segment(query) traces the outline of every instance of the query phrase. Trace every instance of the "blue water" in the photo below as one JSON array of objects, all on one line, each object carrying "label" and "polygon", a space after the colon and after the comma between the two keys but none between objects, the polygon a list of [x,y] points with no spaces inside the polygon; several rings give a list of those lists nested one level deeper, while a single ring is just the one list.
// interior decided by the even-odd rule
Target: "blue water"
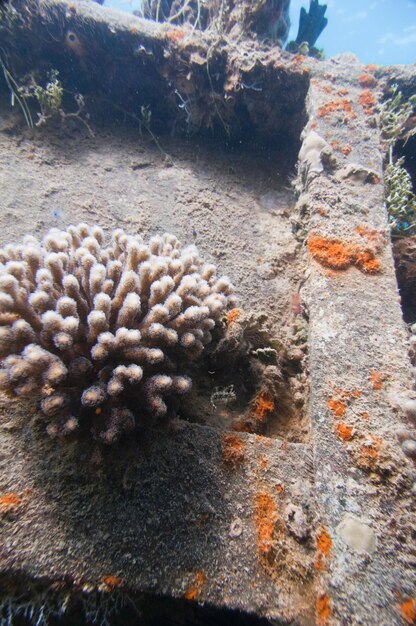
[{"label": "blue water", "polygon": [[[347,51],[353,52],[362,62],[386,65],[395,64],[407,64],[416,62],[416,0],[326,0],[327,8],[328,25],[317,42],[318,47],[322,47],[328,57]],[[310,3],[305,0],[291,0],[293,30],[297,29],[299,11],[301,6],[308,7]],[[320,5],[325,3],[320,0]]]},{"label": "blue water", "polygon": [[[328,58],[344,52],[352,52],[363,62],[383,65],[416,63],[416,0],[326,0],[328,25],[317,42],[317,46],[323,48]],[[300,7],[309,8],[309,0],[291,0],[291,16],[292,28],[288,39],[296,39]],[[131,12],[140,8],[142,0],[106,0],[104,5],[126,11]],[[319,4],[324,4],[323,0]]]}]

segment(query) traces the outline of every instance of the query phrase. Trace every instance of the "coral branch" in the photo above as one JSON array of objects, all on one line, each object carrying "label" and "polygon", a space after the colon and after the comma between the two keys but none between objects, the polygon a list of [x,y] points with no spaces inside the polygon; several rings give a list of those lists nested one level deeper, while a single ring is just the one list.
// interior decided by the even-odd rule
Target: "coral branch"
[{"label": "coral branch", "polygon": [[171,234],[153,237],[147,245],[139,236],[130,236],[118,229],[112,233],[111,243],[106,247],[104,233],[100,227],[80,224],[63,231],[52,229],[40,243],[32,236],[25,237],[22,245],[6,245],[0,253],[0,388],[12,395],[38,397],[49,435],[63,439],[75,433],[105,444],[112,444],[122,435],[165,415],[172,405],[172,397],[185,395],[191,387],[191,379],[187,374],[193,361],[212,340],[212,332],[218,322],[235,303],[232,285],[227,277],[217,278],[215,266],[202,263],[195,245],[182,249],[178,240]]}]

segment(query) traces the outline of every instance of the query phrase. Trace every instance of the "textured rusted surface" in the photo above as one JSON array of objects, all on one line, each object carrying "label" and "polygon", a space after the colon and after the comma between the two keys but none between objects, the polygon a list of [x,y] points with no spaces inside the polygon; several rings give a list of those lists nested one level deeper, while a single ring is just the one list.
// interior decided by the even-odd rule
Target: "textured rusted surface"
[{"label": "textured rusted surface", "polygon": [[308,71],[277,47],[271,47],[266,51],[253,41],[228,41],[214,31],[195,32],[190,25],[182,28],[148,21],[126,13],[101,7],[90,1],[47,0],[14,2],[12,17],[0,21],[3,63],[14,77],[21,77],[35,68],[56,69],[68,92],[78,92],[87,98],[89,110],[105,116],[125,116],[151,126],[156,131],[193,134],[197,131],[213,131],[231,141],[257,139],[269,142],[285,136],[286,152],[290,153],[290,144],[297,141],[302,127],[306,120],[304,101],[308,86]]},{"label": "textured rusted surface", "polygon": [[[397,406],[397,397],[408,397],[412,393],[406,349],[407,337],[402,319],[389,240],[389,232],[383,194],[382,154],[378,130],[374,123],[380,84],[373,76],[371,93],[362,83],[363,67],[351,58],[347,76],[339,73],[336,65],[324,64],[312,79],[309,97],[309,123],[304,132],[305,142],[311,130],[328,143],[321,156],[321,166],[309,166],[299,203],[307,204],[310,215],[308,241],[312,255],[309,281],[311,409],[318,511],[331,547],[325,555],[318,551],[317,622],[323,624],[404,624],[402,602],[415,596],[414,579],[411,572],[414,565],[414,467],[402,453],[396,433],[404,418]],[[352,247],[353,251],[369,249],[371,268],[352,264],[344,255]],[[341,87],[344,106],[332,106],[339,101]],[[317,248],[317,241],[325,241],[325,246]],[[307,168],[305,159],[300,168]]]},{"label": "textured rusted surface", "polygon": [[[2,570],[51,579],[67,579],[98,587],[106,577],[117,576],[129,590],[145,590],[222,606],[233,607],[306,623],[311,619],[314,520],[312,459],[309,447],[300,443],[281,446],[283,442],[241,433],[237,437],[245,446],[238,467],[230,465],[219,435],[214,429],[183,423],[176,423],[174,431],[152,433],[136,459],[131,458],[110,476],[90,474],[79,463],[79,455],[58,449],[43,437],[35,443],[27,430],[2,430],[2,482],[15,496],[3,513],[2,544]],[[288,517],[288,509],[304,510],[302,535],[296,535],[297,525]],[[261,505],[262,498],[267,500],[267,507]]]}]

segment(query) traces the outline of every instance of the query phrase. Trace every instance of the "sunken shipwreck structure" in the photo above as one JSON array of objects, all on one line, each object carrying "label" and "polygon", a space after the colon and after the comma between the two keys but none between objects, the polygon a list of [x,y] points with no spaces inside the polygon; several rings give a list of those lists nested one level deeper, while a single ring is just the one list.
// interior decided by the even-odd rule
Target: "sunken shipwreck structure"
[{"label": "sunken shipwreck structure", "polygon": [[0,6],[0,624],[277,625],[403,625],[416,623],[415,497],[416,493],[415,285],[416,269],[414,163],[416,68],[364,66],[350,54],[324,61],[314,43],[326,22],[324,7],[312,0],[309,13],[303,12],[297,41],[287,42],[289,1],[200,0],[145,2],[142,17],[119,12],[86,0],[13,0]]}]

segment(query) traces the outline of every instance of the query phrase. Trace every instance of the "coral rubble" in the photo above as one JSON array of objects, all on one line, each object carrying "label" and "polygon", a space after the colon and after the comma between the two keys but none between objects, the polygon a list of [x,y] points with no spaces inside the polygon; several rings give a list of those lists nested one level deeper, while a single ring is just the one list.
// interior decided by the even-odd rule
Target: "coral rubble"
[{"label": "coral rubble", "polygon": [[33,236],[25,236],[22,245],[6,245],[0,252],[0,388],[13,396],[39,397],[49,436],[63,438],[74,433],[83,433],[99,442],[110,445],[124,433],[138,429],[165,415],[173,398],[186,393],[191,387],[189,372],[192,363],[212,340],[212,332],[216,324],[235,303],[232,285],[227,277],[216,278],[216,266],[202,262],[194,245],[182,248],[177,238],[170,234],[152,237],[147,245],[140,236],[129,236],[120,229],[113,231],[110,245],[106,246],[104,233],[100,227],[81,224],[63,230],[51,229],[40,244]]}]

